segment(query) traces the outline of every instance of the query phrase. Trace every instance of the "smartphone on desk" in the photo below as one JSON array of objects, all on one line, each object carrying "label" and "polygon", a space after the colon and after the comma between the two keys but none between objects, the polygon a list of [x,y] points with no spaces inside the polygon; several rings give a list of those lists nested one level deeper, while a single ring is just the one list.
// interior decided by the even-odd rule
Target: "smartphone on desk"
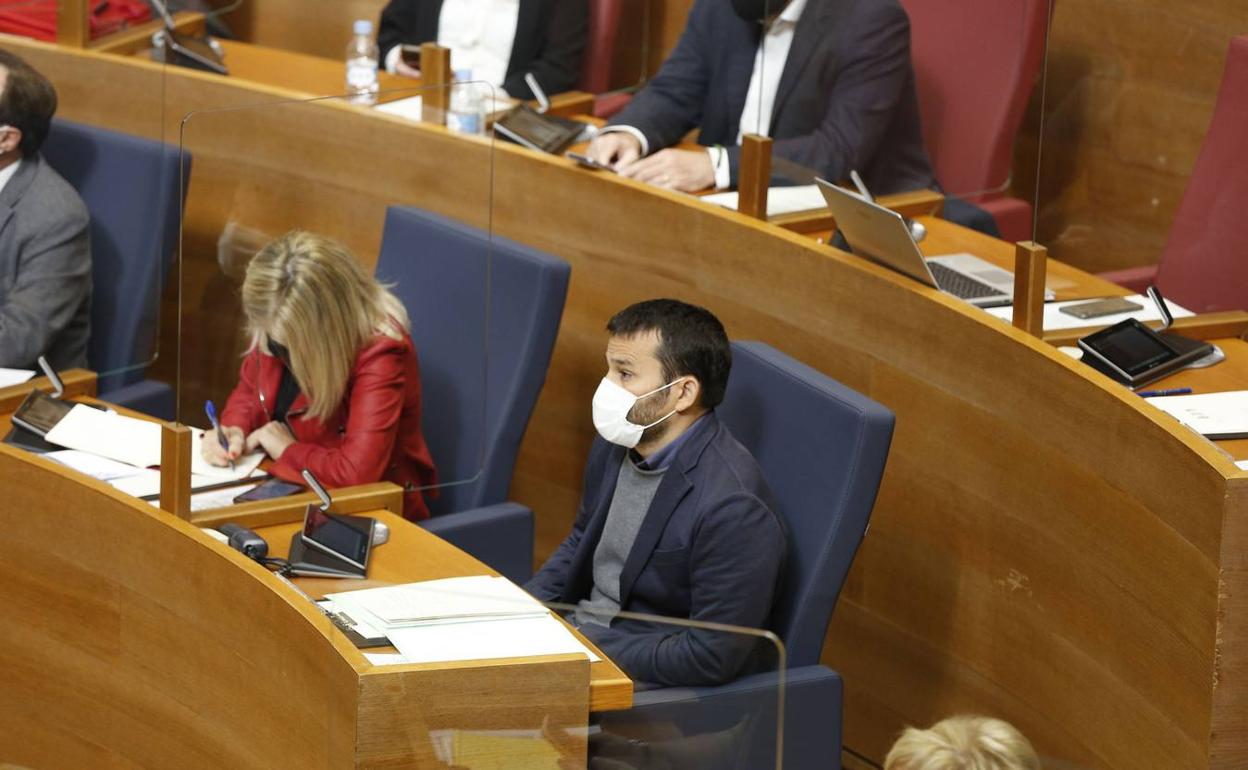
[{"label": "smartphone on desk", "polygon": [[1060,307],[1059,312],[1084,320],[1110,315],[1141,310],[1143,306],[1120,297],[1113,297]]},{"label": "smartphone on desk", "polygon": [[601,163],[586,155],[570,151],[563,154],[568,158],[585,167],[596,170],[601,170],[615,173],[615,169],[609,165]]},{"label": "smartphone on desk", "polygon": [[305,490],[302,485],[288,482],[275,478],[271,478],[249,490],[238,495],[232,500],[235,504],[272,499],[297,494]]}]

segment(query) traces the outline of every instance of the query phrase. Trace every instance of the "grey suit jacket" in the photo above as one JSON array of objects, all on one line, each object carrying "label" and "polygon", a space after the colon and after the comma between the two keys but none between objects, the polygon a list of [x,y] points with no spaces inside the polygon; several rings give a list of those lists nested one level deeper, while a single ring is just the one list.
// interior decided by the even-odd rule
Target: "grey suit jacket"
[{"label": "grey suit jacket", "polygon": [[87,365],[92,281],[88,210],[76,191],[39,156],[24,159],[0,195],[0,367],[33,368],[38,355],[46,355],[52,367],[60,369]]}]

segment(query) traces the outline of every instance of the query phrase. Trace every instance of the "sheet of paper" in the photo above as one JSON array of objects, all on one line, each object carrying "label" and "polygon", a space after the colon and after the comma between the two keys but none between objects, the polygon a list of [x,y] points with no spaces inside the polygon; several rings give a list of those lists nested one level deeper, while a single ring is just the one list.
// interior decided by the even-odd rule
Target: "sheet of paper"
[{"label": "sheet of paper", "polygon": [[1231,391],[1214,393],[1156,397],[1145,399],[1148,403],[1176,418],[1179,422],[1211,439],[1224,439],[1248,437],[1248,391]]},{"label": "sheet of paper", "polygon": [[78,450],[69,449],[50,452],[43,456],[63,464],[79,472],[101,481],[111,481],[141,474],[146,472],[132,465],[103,457],[95,454]]},{"label": "sheet of paper", "polygon": [[1244,470],[1248,470],[1248,460],[1244,460],[1242,461],[1236,461],[1236,465],[1239,469]]},{"label": "sheet of paper", "polygon": [[6,387],[23,383],[27,381],[33,377],[35,373],[33,370],[13,369],[0,367],[0,387]]},{"label": "sheet of paper", "polygon": [[[418,122],[422,119],[422,95],[413,96],[376,105],[373,109],[379,112],[396,116]],[[491,116],[507,111],[518,102],[497,92],[493,97],[486,96],[487,107],[486,113]]]},{"label": "sheet of paper", "polygon": [[505,578],[489,576],[472,576],[428,581],[326,595],[349,612],[362,611],[379,619],[387,629],[397,625],[488,617],[546,614],[545,608],[528,594]]},{"label": "sheet of paper", "polygon": [[206,434],[214,441],[218,440],[214,431],[209,433],[202,429],[192,427],[192,474],[202,476],[215,478],[220,481],[246,478],[250,476],[264,459],[265,455],[262,451],[256,451],[242,456],[235,461],[235,467],[232,471],[228,466],[214,466],[202,458],[202,443]]},{"label": "sheet of paper", "polygon": [[192,494],[191,499],[191,511],[198,511],[226,507],[234,504],[234,498],[239,495],[252,489],[258,485],[242,485]]},{"label": "sheet of paper", "polygon": [[[1151,299],[1139,294],[1123,297],[1127,300],[1142,306],[1142,310],[1131,312],[1114,314],[1091,319],[1080,319],[1060,311],[1061,307],[1092,301],[1090,298],[1045,304],[1043,312],[1043,329],[1049,331],[1090,327],[1107,327],[1128,318],[1134,318],[1142,322],[1161,320],[1160,314]],[[1012,306],[986,308],[986,312],[1007,322],[1012,322]],[[1195,314],[1167,299],[1167,306],[1175,318],[1189,317]]]},{"label": "sheet of paper", "polygon": [[[112,479],[108,483],[118,490],[136,497],[147,497],[160,494],[160,470],[144,469],[133,475],[121,478]],[[239,485],[217,490],[210,490],[200,493],[194,493],[192,497],[192,509],[199,510],[195,507],[197,497],[203,497],[202,506],[218,499],[208,496],[217,495],[224,498],[226,492],[231,500],[224,504],[232,504],[232,498],[256,485]],[[192,490],[221,483],[221,479],[192,474],[191,479]]]},{"label": "sheet of paper", "polygon": [[[769,187],[767,199],[767,216],[770,217],[797,212],[826,209],[826,202],[817,185]],[[738,193],[734,191],[701,196],[700,200],[734,210],[738,208]]]},{"label": "sheet of paper", "polygon": [[424,625],[389,629],[387,633],[394,647],[411,663],[424,663],[579,653],[587,655],[592,663],[600,659],[583,644],[557,619],[548,612],[544,616],[483,620],[470,622]]},{"label": "sheet of paper", "polygon": [[161,427],[158,423],[124,416],[78,404],[47,434],[46,441],[65,447],[84,451],[142,468],[160,464]]},{"label": "sheet of paper", "polygon": [[395,653],[373,653],[363,652],[364,657],[374,666],[395,665],[410,663],[408,659],[401,654]]}]

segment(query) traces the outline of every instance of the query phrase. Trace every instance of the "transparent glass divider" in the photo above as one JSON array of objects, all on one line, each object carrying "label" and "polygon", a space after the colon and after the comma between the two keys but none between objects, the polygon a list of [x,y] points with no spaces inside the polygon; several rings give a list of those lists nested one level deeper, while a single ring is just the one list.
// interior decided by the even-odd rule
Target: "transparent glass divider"
[{"label": "transparent glass divider", "polygon": [[[231,106],[188,113],[182,120],[179,144],[195,172],[185,200],[180,237],[178,422],[207,427],[206,404],[211,400],[227,433],[242,432],[273,466],[290,445],[325,486],[333,488],[386,480],[405,486],[409,514],[428,506],[437,514],[470,506],[486,453],[489,388],[494,384],[490,362],[491,314],[493,139],[484,129],[493,114],[508,107],[487,83],[450,84]],[[431,105],[445,104],[444,124],[421,121]],[[273,468],[279,476],[297,476],[297,470]]]}]

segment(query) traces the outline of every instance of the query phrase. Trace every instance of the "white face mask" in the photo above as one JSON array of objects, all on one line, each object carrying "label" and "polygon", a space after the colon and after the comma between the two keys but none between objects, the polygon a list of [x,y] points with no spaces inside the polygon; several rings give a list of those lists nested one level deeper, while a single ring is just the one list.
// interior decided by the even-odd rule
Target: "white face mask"
[{"label": "white face mask", "polygon": [[607,441],[630,449],[638,444],[645,430],[661,423],[674,414],[674,410],[649,425],[638,425],[629,421],[627,416],[634,405],[641,399],[664,390],[681,381],[679,379],[639,396],[634,394],[604,376],[594,396],[592,404],[593,422],[599,434]]}]

